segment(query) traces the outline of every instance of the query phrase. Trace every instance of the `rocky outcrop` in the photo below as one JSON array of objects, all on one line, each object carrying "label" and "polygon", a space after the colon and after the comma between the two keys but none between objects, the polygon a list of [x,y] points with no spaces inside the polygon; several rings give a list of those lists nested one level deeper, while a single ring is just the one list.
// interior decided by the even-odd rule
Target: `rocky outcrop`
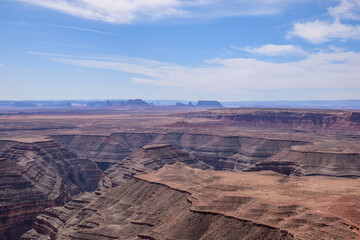
[{"label": "rocky outcrop", "polygon": [[1,159],[0,164],[0,227],[0,239],[17,239],[22,233],[30,228],[36,216],[38,215],[46,208],[54,206],[61,206],[75,194],[86,191],[94,191],[97,187],[102,174],[94,163],[86,159],[82,159],[57,143],[53,141],[45,142],[7,144],[11,146],[0,155]]},{"label": "rocky outcrop", "polygon": [[309,142],[290,140],[284,140],[260,138],[256,137],[232,136],[223,136],[208,134],[168,133],[115,133],[108,136],[80,135],[62,135],[50,136],[55,140],[75,152],[80,156],[91,160],[98,164],[101,169],[105,170],[146,145],[155,144],[170,144],[178,148],[185,150],[195,156],[198,160],[202,161],[217,170],[232,170],[239,171],[276,154],[295,145],[311,144]]},{"label": "rocky outcrop", "polygon": [[105,171],[105,178],[103,181],[105,186],[110,187],[118,186],[119,184],[124,182],[136,175],[149,173],[153,172],[162,167],[166,164],[173,164],[179,162],[184,163],[191,167],[195,168],[206,169],[210,169],[209,166],[192,155],[171,145],[167,144],[157,144],[153,145],[146,145],[136,152],[127,157],[120,162],[114,165]]},{"label": "rocky outcrop", "polygon": [[121,186],[110,189],[88,203],[88,199],[70,202],[62,208],[55,208],[49,209],[37,218],[33,229],[22,236],[22,240],[46,239],[46,237],[53,239],[101,240],[120,239],[177,239],[181,240],[194,239],[240,239],[246,237],[246,239],[293,239],[292,235],[285,231],[264,225],[256,224],[250,221],[246,221],[213,212],[206,212],[196,211],[191,208],[192,204],[189,193],[158,184],[152,183],[138,179],[132,179]]},{"label": "rocky outcrop", "polygon": [[360,195],[358,179],[336,178],[317,176],[299,178],[286,176],[269,171],[255,172],[233,172],[192,169],[182,164],[178,163],[173,165],[166,165],[155,173],[136,177],[153,183],[162,184],[174,189],[189,192],[191,195],[189,199],[192,203],[191,210],[206,213],[212,212],[252,222],[264,226],[270,226],[276,229],[281,229],[290,233],[297,239],[360,239],[360,216],[357,212]]},{"label": "rocky outcrop", "polygon": [[249,109],[246,108],[242,109],[222,109],[210,110],[199,112],[176,114],[171,116],[180,116],[188,118],[202,118],[220,120],[225,124],[230,124],[240,126],[255,128],[271,128],[294,129],[306,129],[329,130],[339,130],[360,131],[360,112],[356,111],[328,110],[280,109]]},{"label": "rocky outcrop", "polygon": [[246,169],[245,171],[255,171],[270,170],[288,175],[309,176],[317,175],[339,177],[360,177],[360,153],[326,152],[291,150],[291,149],[282,152],[262,162],[260,162]]},{"label": "rocky outcrop", "polygon": [[166,165],[155,173],[135,177],[117,187],[106,189],[70,202],[63,207],[47,209],[44,214],[38,216],[33,229],[22,236],[22,240],[47,239],[107,240],[112,239],[252,239],[360,239],[359,225],[360,221],[359,216],[355,214],[360,193],[358,180],[314,176],[303,178],[285,176],[272,172],[236,172],[212,171],[189,168],[185,164],[177,163],[172,165]]}]

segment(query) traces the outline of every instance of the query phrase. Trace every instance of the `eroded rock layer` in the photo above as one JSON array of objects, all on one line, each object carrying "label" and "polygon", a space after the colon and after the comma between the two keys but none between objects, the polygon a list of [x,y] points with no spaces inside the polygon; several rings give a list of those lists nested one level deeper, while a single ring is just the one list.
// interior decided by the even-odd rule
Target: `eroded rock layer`
[{"label": "eroded rock layer", "polygon": [[209,166],[192,155],[171,145],[167,144],[156,144],[154,145],[146,145],[136,152],[127,157],[120,162],[114,165],[105,171],[104,185],[109,187],[113,186],[117,186],[121,183],[125,182],[135,175],[144,174],[153,172],[162,167],[166,164],[173,164],[179,162],[184,163],[191,167],[195,168],[206,169],[210,169]]},{"label": "eroded rock layer", "polygon": [[0,156],[0,239],[16,239],[25,231],[31,228],[33,220],[46,208],[54,206],[61,206],[75,194],[85,191],[94,191],[97,187],[102,174],[96,165],[88,159],[81,159],[75,154],[53,141],[48,142],[26,143],[13,142],[11,144],[2,143],[8,146],[3,148],[3,152]]},{"label": "eroded rock layer", "polygon": [[172,116],[181,116],[189,118],[202,118],[220,120],[225,124],[226,122],[246,127],[259,128],[272,128],[295,129],[311,129],[334,130],[339,130],[360,131],[360,111],[329,110],[295,109],[272,109],[250,108],[244,108],[240,109],[222,109],[210,110],[199,112],[176,114]]},{"label": "eroded rock layer", "polygon": [[137,239],[155,239],[159,240],[172,239],[244,239],[293,239],[292,235],[285,231],[276,228],[238,219],[213,212],[205,212],[192,209],[192,204],[190,194],[186,192],[173,189],[161,184],[157,184],[138,179],[132,179],[120,186],[107,191],[90,202],[88,198],[70,202],[62,208],[51,208],[37,218],[33,229],[22,236],[21,240],[50,239],[99,240],[122,239],[126,240]]},{"label": "eroded rock layer", "polygon": [[260,162],[246,169],[245,171],[255,171],[270,170],[288,175],[307,176],[320,175],[338,177],[360,177],[360,153],[350,153],[318,152],[306,151],[290,150],[286,150],[262,162]]},{"label": "eroded rock layer", "polygon": [[232,136],[223,136],[207,134],[169,133],[115,133],[108,136],[80,135],[81,136],[72,135],[62,135],[52,136],[53,139],[67,147],[82,157],[90,159],[97,163],[99,167],[105,170],[112,165],[117,163],[132,153],[149,144],[171,144],[190,153],[200,160],[211,166],[217,170],[232,170],[239,171],[256,163],[264,160],[278,153],[283,150],[295,145],[311,144],[309,142],[292,140],[288,140],[270,139],[254,137]]},{"label": "eroded rock layer", "polygon": [[357,210],[360,197],[360,183],[357,179],[337,178],[319,176],[305,177],[290,177],[269,171],[255,172],[232,172],[192,169],[182,164],[175,164],[170,166],[166,165],[155,173],[136,177],[147,181],[165,185],[175,189],[191,193],[192,210],[203,212],[214,212],[288,231],[296,238],[301,239],[360,239],[360,215]]},{"label": "eroded rock layer", "polygon": [[63,207],[51,208],[37,218],[33,229],[22,236],[22,240],[45,239],[75,239],[79,240],[136,239],[312,239],[360,239],[360,216],[357,211],[360,195],[360,183],[355,179],[320,177],[290,177],[268,171],[249,173],[202,170],[190,168],[181,162],[171,165],[166,165],[155,173],[135,177],[117,187],[103,190],[70,202]]}]

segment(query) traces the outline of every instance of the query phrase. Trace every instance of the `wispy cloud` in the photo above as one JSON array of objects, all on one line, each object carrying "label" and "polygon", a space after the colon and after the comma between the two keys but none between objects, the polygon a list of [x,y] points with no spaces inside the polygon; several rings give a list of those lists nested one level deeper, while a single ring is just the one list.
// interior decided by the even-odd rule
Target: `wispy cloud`
[{"label": "wispy cloud", "polygon": [[43,25],[52,27],[68,29],[83,31],[95,33],[109,35],[116,36],[120,36],[119,34],[108,32],[102,31],[86,28],[79,27],[73,26],[60,25],[52,24],[41,24]]},{"label": "wispy cloud", "polygon": [[318,19],[314,21],[294,24],[293,29],[287,33],[287,38],[298,37],[302,38],[313,44],[319,44],[337,39],[344,40],[351,39],[356,40],[360,40],[360,25],[356,24],[345,24],[340,22],[341,19],[345,19],[360,20],[360,0],[341,0],[340,4],[336,6],[328,8],[328,13],[333,19],[329,21],[322,21]]},{"label": "wispy cloud", "polygon": [[280,89],[303,88],[360,88],[360,82],[358,78],[360,75],[359,63],[360,65],[360,53],[354,52],[320,52],[312,54],[308,54],[305,59],[299,61],[279,63],[262,61],[254,59],[242,58],[215,59],[205,62],[201,67],[188,67],[167,63],[144,59],[120,57],[122,58],[115,58],[97,57],[93,58],[59,57],[49,54],[52,60],[58,62],[82,67],[102,69],[131,73],[134,74],[132,80],[134,83],[158,86],[175,87],[181,89],[192,91],[221,93],[222,92],[239,92],[243,89],[254,89],[263,90]]},{"label": "wispy cloud", "polygon": [[[138,0],[104,0],[100,1],[88,0],[17,0],[23,2],[44,7],[79,17],[113,23],[130,23],[142,21],[153,21],[162,19],[179,18],[215,18],[231,16],[275,14],[281,12],[297,0],[252,0],[254,1],[242,0],[235,1],[229,0],[155,0],[150,1]],[[300,0],[304,2],[309,0]]]},{"label": "wispy cloud", "polygon": [[332,7],[331,6],[328,10],[331,15],[337,19],[347,19],[360,20],[360,1],[358,0],[341,0],[340,4],[336,6]]},{"label": "wispy cloud", "polygon": [[268,44],[255,48],[257,47],[249,47],[241,48],[233,46],[232,47],[233,49],[246,51],[252,54],[260,55],[273,56],[285,55],[296,54],[302,54],[306,53],[301,49],[301,47],[293,45],[280,45]]}]

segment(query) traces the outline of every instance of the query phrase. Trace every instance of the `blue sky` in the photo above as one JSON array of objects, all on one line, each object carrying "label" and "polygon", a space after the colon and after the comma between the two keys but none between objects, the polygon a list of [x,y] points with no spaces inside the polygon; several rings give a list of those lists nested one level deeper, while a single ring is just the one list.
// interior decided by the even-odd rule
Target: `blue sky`
[{"label": "blue sky", "polygon": [[2,0],[0,4],[0,100],[87,99],[125,99],[129,98],[190,100],[213,99],[222,101],[261,100],[317,100],[360,99],[360,0],[354,0],[236,0],[101,0]]}]

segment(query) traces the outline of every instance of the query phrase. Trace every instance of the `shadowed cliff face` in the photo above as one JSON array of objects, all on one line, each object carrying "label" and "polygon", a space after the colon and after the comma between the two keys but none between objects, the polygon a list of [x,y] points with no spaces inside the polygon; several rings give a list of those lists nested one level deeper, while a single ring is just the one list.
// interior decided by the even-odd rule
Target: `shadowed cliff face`
[{"label": "shadowed cliff face", "polygon": [[80,156],[94,161],[101,169],[105,170],[110,166],[115,164],[129,155],[133,152],[138,150],[145,145],[154,144],[171,144],[186,151],[195,156],[198,160],[202,161],[217,170],[233,170],[238,171],[250,166],[257,162],[261,162],[283,150],[295,145],[311,144],[307,142],[288,140],[277,140],[252,137],[232,136],[226,137],[206,134],[168,133],[116,133],[109,136],[90,136],[86,135],[76,136],[77,135],[52,136],[53,139],[75,152]]},{"label": "shadowed cliff face", "polygon": [[46,142],[30,143],[2,142],[3,149],[7,149],[0,156],[1,160],[0,165],[0,239],[17,239],[22,233],[30,228],[35,217],[42,212],[44,208],[55,206],[61,206],[75,194],[85,191],[94,191],[97,187],[102,174],[100,170],[94,163],[86,159],[81,159],[75,154],[53,141]]}]

